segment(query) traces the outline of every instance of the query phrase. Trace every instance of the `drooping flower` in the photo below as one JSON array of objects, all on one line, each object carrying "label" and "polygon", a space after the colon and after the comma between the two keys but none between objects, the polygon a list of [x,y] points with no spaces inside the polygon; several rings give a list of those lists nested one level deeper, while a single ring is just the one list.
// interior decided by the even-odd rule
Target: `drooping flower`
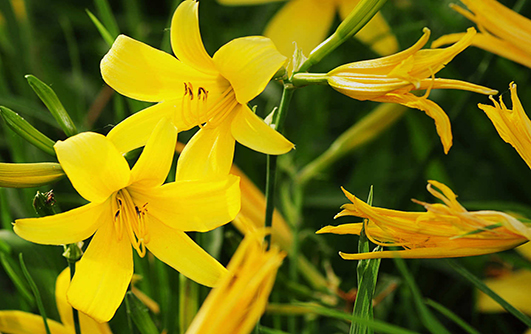
[{"label": "drooping flower", "polygon": [[262,242],[264,234],[262,230],[246,235],[227,267],[229,273],[222,280],[219,285],[212,290],[185,334],[208,334],[212,333],[223,334],[246,334],[250,333],[265,310],[271,290],[275,280],[277,272],[285,255],[274,246],[268,251],[264,250]]},{"label": "drooping flower", "polygon": [[177,178],[175,182],[163,184],[171,167],[177,133],[175,126],[163,119],[154,130],[141,155],[131,170],[127,162],[107,137],[91,132],[82,133],[56,143],[54,147],[60,164],[78,193],[91,203],[67,212],[51,216],[16,220],[14,230],[22,238],[41,244],[69,244],[93,237],[83,256],[76,266],[76,272],[67,294],[70,305],[101,322],[110,320],[121,302],[133,275],[133,256],[131,244],[140,256],[144,256],[147,249],[158,258],[198,283],[213,287],[227,270],[186,235],[187,231],[208,231],[233,220],[240,208],[239,178],[231,175],[207,181]]},{"label": "drooping flower", "polygon": [[[66,295],[70,282],[70,271],[67,267],[57,278],[56,282],[55,291],[56,302],[61,322],[47,319],[48,325],[52,334],[74,334],[75,331],[72,308],[67,302]],[[3,310],[0,313],[0,332],[15,334],[29,334],[46,333],[42,316],[21,311]],[[83,313],[79,313],[79,320],[82,333],[101,334],[110,334],[112,333],[107,323],[99,323]]]},{"label": "drooping flower", "polygon": [[[460,0],[467,6],[470,12],[461,7],[453,4],[451,6],[453,9],[475,23],[480,31],[472,40],[472,45],[531,68],[531,20],[519,14],[495,0]],[[438,47],[442,45],[453,43],[461,39],[464,33],[456,33],[443,36],[433,42],[431,47]]]},{"label": "drooping flower", "polygon": [[[295,46],[303,51],[306,56],[327,37],[337,11],[343,21],[361,0],[291,0],[273,17],[264,31],[264,35],[272,40],[283,55],[291,57],[295,50]],[[354,36],[380,55],[392,54],[398,50],[398,43],[382,14],[378,13]],[[279,0],[218,0],[218,2],[228,5],[247,5],[274,2]]]},{"label": "drooping flower", "polygon": [[[254,36],[235,39],[221,47],[211,59],[204,48],[199,31],[198,12],[198,1],[186,0],[181,3],[174,14],[171,25],[171,43],[173,51],[177,58],[123,35],[119,36],[101,62],[101,74],[106,83],[123,95],[139,100],[159,103],[135,114],[114,127],[108,135],[121,153],[144,145],[151,132],[160,119],[164,117],[170,118],[180,132],[197,126],[201,127],[181,155],[190,157],[186,161],[204,161],[211,158],[210,168],[222,176],[227,174],[232,163],[235,140],[255,150],[269,154],[283,154],[292,149],[294,145],[264,122],[249,109],[247,103],[261,93],[269,81],[287,60],[279,53],[271,41],[264,37]],[[202,178],[201,171],[195,171],[194,177]],[[179,169],[178,174],[184,173]]]},{"label": "drooping flower", "polygon": [[[446,154],[452,145],[452,136],[449,118],[437,104],[427,98],[431,89],[455,89],[466,90],[484,94],[494,94],[496,90],[457,80],[436,78],[433,76],[439,71],[458,54],[469,46],[475,34],[475,29],[470,28],[465,36],[456,43],[448,48],[419,50],[425,45],[429,38],[430,30],[424,27],[424,33],[417,43],[408,49],[390,56],[343,65],[329,72],[326,76],[329,84],[338,91],[357,100],[398,103],[408,107],[422,110],[435,121],[437,131],[442,142]],[[411,90],[426,90],[426,94],[421,97],[412,94]]]},{"label": "drooping flower", "polygon": [[[406,258],[434,258],[457,257],[480,255],[498,252],[512,248],[528,241],[531,236],[531,230],[518,220],[506,213],[495,211],[480,211],[470,212],[460,205],[454,193],[445,185],[436,181],[429,181],[427,189],[434,196],[440,199],[443,203],[430,204],[414,200],[424,206],[428,212],[406,212],[374,207],[370,206],[344,190],[345,195],[353,203],[343,205],[343,210],[335,217],[354,216],[365,218],[364,223],[355,223],[336,226],[326,226],[316,233],[360,234],[363,227],[368,238],[375,244],[391,247],[403,247],[405,250],[350,254],[339,252],[342,258],[352,260],[399,257]],[[434,186],[439,188],[441,192],[434,190]]]},{"label": "drooping flower", "polygon": [[523,107],[518,97],[516,84],[511,83],[510,88],[512,105],[512,109],[508,109],[500,96],[499,103],[492,97],[489,97],[495,106],[480,104],[477,106],[485,112],[496,128],[501,138],[507,143],[511,144],[531,169],[531,121],[527,116]]}]

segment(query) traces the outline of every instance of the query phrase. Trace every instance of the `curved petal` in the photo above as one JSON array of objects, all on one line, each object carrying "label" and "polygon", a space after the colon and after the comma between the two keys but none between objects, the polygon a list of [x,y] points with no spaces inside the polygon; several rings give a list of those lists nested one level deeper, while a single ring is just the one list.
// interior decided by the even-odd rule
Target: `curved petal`
[{"label": "curved petal", "polygon": [[[0,332],[16,334],[47,334],[44,325],[42,316],[20,311],[0,311]],[[52,334],[71,334],[72,332],[61,324],[48,318],[47,321]]]},{"label": "curved petal", "polygon": [[226,273],[226,269],[215,259],[191,239],[184,232],[173,229],[167,226],[156,219],[150,217],[149,224],[150,241],[146,246],[156,257],[195,282],[211,287],[215,286],[221,277]]},{"label": "curved petal", "polygon": [[252,36],[250,37],[238,38],[231,41],[220,48],[215,54],[213,60],[221,75],[229,81],[234,90],[238,103],[245,104],[261,93],[273,76],[286,61],[286,57],[279,53],[270,39],[259,36]]},{"label": "curved petal", "polygon": [[[72,308],[68,302],[66,297],[70,282],[70,269],[67,268],[61,272],[56,281],[55,293],[57,306],[61,321],[65,327],[69,329],[69,333],[73,333],[74,329],[73,315]],[[98,323],[93,319],[81,312],[79,315],[79,319],[82,333],[107,334],[112,334],[109,325],[106,323]]]},{"label": "curved petal", "polygon": [[265,36],[270,38],[274,42],[280,53],[288,57],[292,56],[295,50],[295,46],[303,51],[304,55],[308,56],[313,49],[326,38],[332,24],[335,12],[335,5],[333,1],[311,0],[292,0],[285,5],[273,18],[269,23],[264,32]]},{"label": "curved petal", "polygon": [[115,90],[121,94],[131,98],[144,101],[155,102],[176,98],[184,95],[183,82],[193,82],[199,85],[210,86],[216,82],[218,75],[207,75],[188,66],[169,54],[121,34],[115,41],[112,47],[102,60],[100,64],[101,73],[105,82]]},{"label": "curved petal", "polygon": [[232,116],[228,118],[215,128],[206,127],[201,129],[192,137],[183,150],[177,163],[176,180],[180,181],[191,180],[198,180],[219,177],[223,177],[228,175],[233,161],[235,141],[231,133],[231,122]]},{"label": "curved petal", "polygon": [[207,54],[202,41],[199,27],[198,10],[199,2],[192,0],[186,0],[179,5],[173,16],[171,24],[171,43],[174,54],[184,63],[202,72],[212,74],[218,74],[211,57]]},{"label": "curved petal", "polygon": [[152,191],[129,189],[134,201],[138,207],[147,203],[146,208],[149,215],[161,221],[169,227],[184,231],[194,231],[205,232],[227,223],[235,217],[240,210],[241,200],[239,182],[239,177],[229,175],[228,177],[207,181],[179,181],[166,184]]},{"label": "curved petal", "polygon": [[447,154],[452,145],[452,139],[451,124],[449,119],[444,110],[435,103],[433,101],[408,93],[403,95],[393,94],[389,94],[373,100],[380,102],[387,102],[398,103],[408,107],[422,110],[435,121],[436,129],[443,145],[445,154]]},{"label": "curved petal", "polygon": [[34,243],[58,245],[78,242],[89,238],[103,223],[111,221],[111,209],[108,202],[102,203],[90,203],[81,207],[73,209],[69,211],[46,217],[21,219],[15,221],[14,228],[14,232],[21,237]]},{"label": "curved petal", "polygon": [[177,138],[177,130],[169,120],[165,118],[158,123],[153,132],[142,153],[137,161],[131,171],[131,181],[135,186],[148,187],[154,187],[162,185],[166,179],[172,164]]},{"label": "curved petal", "polygon": [[186,131],[192,127],[187,125],[174,115],[181,114],[182,108],[182,99],[174,99],[176,100],[165,101],[142,110],[130,116],[112,128],[107,137],[113,143],[120,153],[124,153],[145,145],[150,137],[153,130],[161,119],[166,118],[172,121],[179,131]]},{"label": "curved petal", "polygon": [[236,116],[232,122],[231,129],[232,134],[239,143],[252,149],[267,154],[271,154],[275,155],[287,153],[294,148],[294,144],[289,141],[283,136],[268,125],[251,111],[247,106],[241,105]]},{"label": "curved petal", "polygon": [[129,165],[125,159],[117,150],[113,144],[103,135],[91,132],[85,132],[71,137],[64,141],[58,141],[54,146],[58,160],[72,184],[79,194],[90,202],[103,202],[114,192],[124,187],[129,183],[130,177]]},{"label": "curved petal", "polygon": [[133,260],[130,240],[125,236],[119,241],[112,223],[108,222],[102,225],[94,236],[83,256],[76,266],[76,271],[67,294],[67,299],[73,307],[85,313],[100,322],[107,322],[112,318],[122,301],[133,274]]}]

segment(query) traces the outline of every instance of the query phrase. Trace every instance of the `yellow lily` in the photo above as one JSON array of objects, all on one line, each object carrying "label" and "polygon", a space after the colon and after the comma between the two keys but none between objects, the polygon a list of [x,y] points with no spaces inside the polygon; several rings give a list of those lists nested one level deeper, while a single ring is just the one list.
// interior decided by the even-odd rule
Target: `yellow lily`
[{"label": "yellow lily", "polygon": [[[358,100],[370,100],[380,102],[398,103],[408,107],[422,110],[435,121],[436,127],[446,154],[452,145],[452,136],[449,118],[439,106],[427,98],[432,89],[455,89],[466,90],[484,94],[492,94],[498,91],[481,86],[457,80],[434,78],[435,74],[439,71],[458,54],[471,44],[472,39],[476,33],[474,28],[470,28],[465,36],[455,44],[445,49],[420,50],[428,41],[430,34],[430,30],[424,27],[424,33],[417,43],[408,49],[390,56],[347,64],[334,69],[326,75],[328,82],[333,88],[346,95]],[[412,90],[427,90],[425,96],[419,97],[411,93]]]},{"label": "yellow lily", "polygon": [[[332,25],[336,11],[343,21],[361,0],[291,0],[272,18],[264,31],[264,35],[272,40],[282,54],[288,57],[292,56],[296,47],[302,50],[306,56],[319,44],[325,39]],[[355,36],[361,42],[370,46],[373,51],[380,55],[387,55],[398,51],[398,42],[382,15],[378,12],[366,26],[361,29]],[[280,0],[218,0],[221,4],[230,5],[248,5],[275,2]]]},{"label": "yellow lily", "polygon": [[273,246],[268,252],[264,250],[262,243],[264,233],[263,230],[246,235],[227,267],[229,273],[222,280],[219,285],[212,290],[186,332],[186,334],[214,333],[219,334],[245,334],[250,333],[265,310],[272,287],[276,277],[277,271],[286,255]]},{"label": "yellow lily", "polygon": [[509,86],[511,94],[512,110],[507,108],[500,95],[499,104],[493,97],[489,97],[495,106],[480,104],[477,106],[485,112],[496,128],[501,138],[507,143],[512,145],[531,169],[531,121],[527,116],[519,99],[517,93],[517,85],[512,82]]},{"label": "yellow lily", "polygon": [[[460,0],[467,6],[470,12],[461,7],[453,4],[451,6],[453,9],[475,23],[480,31],[472,40],[472,45],[526,66],[531,68],[531,20],[517,13],[494,0]],[[433,42],[431,47],[438,47],[442,45],[453,43],[462,38],[463,33],[456,33],[443,36]]]},{"label": "yellow lily", "polygon": [[[67,268],[57,277],[55,291],[56,302],[61,322],[47,319],[48,325],[52,334],[75,334],[72,307],[67,303],[66,295],[70,282],[70,270]],[[14,334],[46,334],[42,316],[20,311],[15,311],[7,310],[5,311],[0,311],[0,332],[4,332]],[[99,323],[83,313],[79,313],[79,320],[82,333],[99,334],[112,334],[112,333],[107,323]]]},{"label": "yellow lily", "polygon": [[[221,47],[212,58],[206,52],[200,36],[198,17],[198,1],[186,0],[181,3],[173,16],[171,26],[171,45],[177,58],[123,35],[119,36],[101,62],[101,74],[106,83],[123,95],[139,100],[159,103],[128,118],[112,129],[108,135],[121,153],[144,145],[157,122],[164,117],[170,118],[180,132],[198,126],[202,127],[188,144],[182,154],[189,162],[211,159],[212,163],[206,173],[214,172],[225,176],[229,171],[233,157],[235,140],[248,147],[267,154],[283,154],[292,149],[294,145],[264,122],[249,109],[247,103],[260,93],[286,60],[275,48],[272,42],[264,37],[254,36],[235,39]],[[191,173],[182,177],[204,178],[203,170],[196,171],[192,168],[186,168]],[[179,169],[176,174],[183,174],[183,170]]]},{"label": "yellow lily", "polygon": [[187,236],[186,231],[209,231],[232,220],[240,209],[239,177],[231,176],[205,181],[199,180],[195,181],[179,178],[174,182],[163,185],[171,166],[177,134],[175,127],[165,119],[158,124],[134,167],[130,170],[127,162],[108,138],[96,133],[85,132],[56,143],[54,147],[60,164],[77,192],[91,203],[67,212],[51,216],[16,220],[14,227],[15,232],[23,238],[36,243],[57,245],[78,242],[94,235],[81,260],[77,263],[76,272],[67,295],[71,305],[101,322],[110,320],[121,302],[133,275],[133,256],[131,245],[141,257],[145,255],[147,249],[158,258],[191,279],[203,285],[213,286],[227,270]]},{"label": "yellow lily", "polygon": [[[335,218],[349,215],[361,217],[367,219],[362,223],[347,224],[336,226],[326,226],[315,233],[355,234],[359,235],[363,226],[367,236],[373,243],[384,246],[396,246],[405,248],[405,250],[350,254],[340,252],[341,257],[348,260],[356,260],[374,258],[390,258],[394,257],[411,258],[435,258],[458,257],[480,255],[503,251],[517,246],[527,241],[531,236],[528,228],[515,218],[503,212],[491,211],[483,211],[469,212],[456,201],[456,195],[445,185],[436,181],[429,181],[427,190],[444,203],[430,204],[413,200],[425,207],[428,212],[405,212],[373,207],[360,200],[343,189],[345,194],[352,203],[343,205],[343,210]],[[433,186],[439,188],[441,192],[434,190]]]}]

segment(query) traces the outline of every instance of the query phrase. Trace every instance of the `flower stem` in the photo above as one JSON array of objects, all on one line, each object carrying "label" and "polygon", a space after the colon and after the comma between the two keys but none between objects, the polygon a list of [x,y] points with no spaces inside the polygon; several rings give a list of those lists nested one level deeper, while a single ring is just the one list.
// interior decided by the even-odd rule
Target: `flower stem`
[{"label": "flower stem", "polygon": [[[277,155],[267,155],[267,165],[266,188],[266,202],[265,225],[267,227],[271,227],[274,209],[274,198],[276,178],[277,160]],[[275,115],[274,116],[272,126],[280,133],[282,133],[283,127],[287,113],[288,108],[294,91],[294,87],[290,82],[284,83],[284,88],[279,107]],[[270,233],[265,238],[266,243],[270,244]]]},{"label": "flower stem", "polygon": [[[80,325],[78,309],[72,308],[73,312],[73,317],[75,332],[75,334],[81,334],[81,330]],[[76,261],[72,261],[68,261],[70,272],[70,279],[72,280],[74,276],[75,272],[75,265]],[[73,246],[77,247],[77,245],[70,245],[67,247]]]}]

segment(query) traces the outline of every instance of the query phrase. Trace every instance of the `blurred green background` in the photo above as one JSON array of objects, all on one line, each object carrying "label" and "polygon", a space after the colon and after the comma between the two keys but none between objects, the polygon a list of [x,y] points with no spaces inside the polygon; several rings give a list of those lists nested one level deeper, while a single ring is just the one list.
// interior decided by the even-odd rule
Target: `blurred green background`
[{"label": "blurred green background", "polygon": [[[301,228],[297,235],[302,252],[324,276],[326,267],[341,279],[340,288],[347,292],[356,286],[356,262],[340,260],[337,251],[357,252],[356,236],[314,235],[315,231],[325,225],[359,221],[352,217],[333,221],[333,217],[346,201],[339,186],[365,200],[371,185],[375,186],[373,205],[402,210],[423,211],[409,199],[434,202],[425,189],[428,180],[434,179],[445,183],[457,193],[462,204],[470,210],[486,209],[507,210],[531,217],[531,171],[512,147],[501,140],[489,119],[476,107],[478,103],[490,103],[487,97],[463,91],[435,90],[429,97],[442,107],[452,120],[454,144],[448,155],[444,154],[432,120],[421,111],[408,109],[403,118],[373,141],[348,155],[307,185]],[[109,48],[86,13],[87,9],[104,22],[115,22],[116,26],[106,26],[113,33],[120,32],[170,53],[169,21],[179,1],[147,1],[133,0],[109,1],[115,21],[106,16],[104,1],[0,0],[0,104],[14,110],[53,140],[64,140],[65,135],[27,83],[24,75],[33,74],[54,89],[80,131],[93,131],[105,134],[122,119],[149,104],[127,100],[105,85],[99,72],[99,62]],[[281,158],[280,184],[290,183],[290,173],[300,169],[324,152],[337,137],[379,104],[355,101],[325,86],[312,86],[297,90],[290,108],[284,133],[296,146],[296,150]],[[36,190],[45,191],[53,188],[58,206],[64,211],[84,203],[66,178],[51,186],[20,190],[0,188],[1,246],[3,261],[18,270],[18,252],[22,250],[33,278],[37,281],[50,317],[57,319],[53,297],[55,276],[66,266],[60,248],[31,245],[10,234],[13,219],[35,216],[31,203]],[[407,264],[423,294],[452,310],[482,333],[522,333],[525,327],[508,314],[484,315],[474,309],[475,292],[470,283],[457,276],[443,260],[408,260]],[[445,34],[463,31],[474,24],[448,8],[449,0],[389,0],[382,10],[403,50],[417,41],[424,26],[432,30],[431,41]],[[465,80],[499,90],[509,105],[508,83],[515,80],[523,107],[531,110],[530,69],[472,47],[456,57],[437,77]],[[200,28],[207,51],[212,55],[220,46],[237,37],[259,34],[283,2],[255,6],[225,7],[212,0],[201,0],[200,5]],[[153,258],[135,262],[135,270],[145,278],[136,285],[160,304],[162,313],[153,316],[160,329],[178,334],[178,273]],[[383,260],[379,281],[398,283],[397,287],[375,309],[377,318],[415,331],[426,332],[411,306],[412,298],[392,260]],[[13,133],[4,122],[0,122],[0,159],[4,162],[52,162],[56,159],[38,150]],[[494,269],[529,266],[519,255],[511,251],[504,253],[458,260],[481,279]],[[340,64],[377,57],[369,48],[352,38],[313,68],[312,72],[325,73]],[[314,292],[302,293],[300,289],[309,288],[302,278],[296,285],[287,278],[290,264],[287,260],[280,272],[272,298],[275,302],[304,301],[322,301]],[[265,183],[265,156],[238,145],[234,161],[263,191]],[[0,309],[20,309],[38,313],[33,305],[24,299],[3,266],[0,270]],[[301,333],[348,333],[348,323],[324,317],[302,316],[296,320]],[[229,224],[221,231],[202,240],[223,236],[222,246],[209,249],[226,265],[242,236]],[[281,86],[272,82],[261,96],[250,103],[258,106],[258,114],[264,118],[280,100]],[[531,18],[531,1],[499,1]],[[124,310],[120,309],[111,325],[115,333],[127,333]],[[279,324],[286,331],[285,318],[266,315],[262,324]],[[340,300],[334,308],[351,313],[352,302]],[[440,315],[440,320],[453,334],[462,330]],[[196,129],[178,136],[185,143]],[[209,289],[201,288],[200,294],[203,299]]]}]

